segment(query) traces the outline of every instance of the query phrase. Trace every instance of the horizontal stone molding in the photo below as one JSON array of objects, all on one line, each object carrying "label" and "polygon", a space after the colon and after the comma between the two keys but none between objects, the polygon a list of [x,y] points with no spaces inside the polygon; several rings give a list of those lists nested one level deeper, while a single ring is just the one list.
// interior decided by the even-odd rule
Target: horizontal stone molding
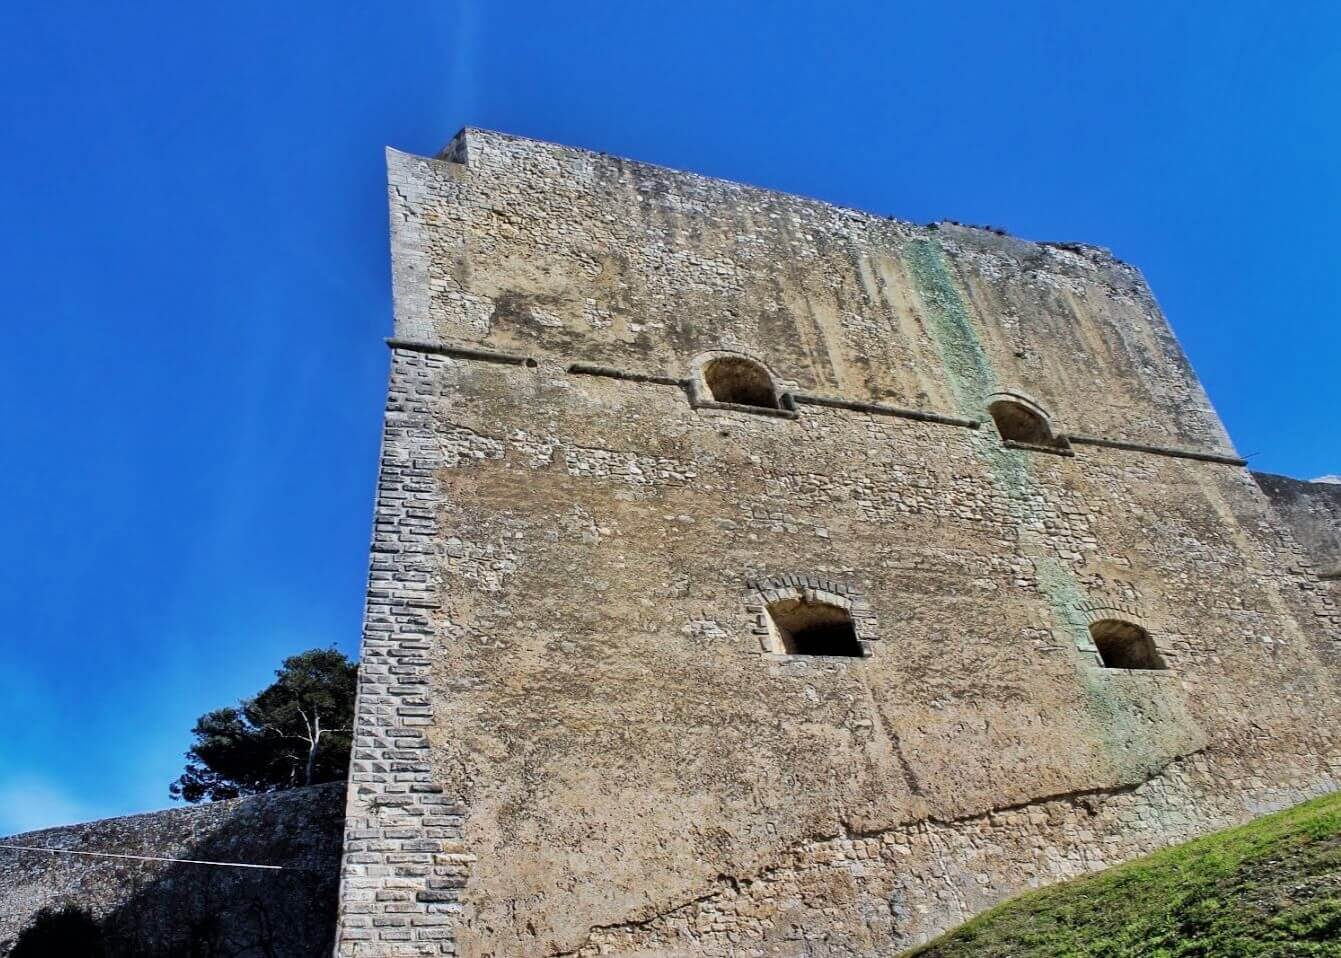
[{"label": "horizontal stone molding", "polygon": [[796,403],[827,407],[940,424],[972,429],[978,429],[982,423],[978,420],[927,411],[903,408],[879,403],[830,397],[804,393],[791,393],[792,397]]},{"label": "horizontal stone molding", "polygon": [[1109,439],[1079,434],[1069,434],[1067,438],[1073,444],[1094,446],[1146,453],[1174,458],[1180,458],[1242,467],[1247,465],[1246,460],[1236,457],[1223,454],[1169,447],[1164,447],[1113,439]]},{"label": "horizontal stone molding", "polygon": [[786,409],[772,408],[733,403],[726,403],[707,400],[700,400],[694,403],[694,408],[699,409],[739,412],[768,417],[792,420],[799,418],[797,411]]},{"label": "horizontal stone molding", "polygon": [[533,357],[492,350],[415,340],[390,338],[385,341],[390,348],[408,350],[428,354],[443,355],[456,358],[536,368],[539,364]]},{"label": "horizontal stone molding", "polygon": [[[1068,445],[1059,444],[1055,445],[1023,442],[1016,440],[1005,439],[1001,441],[1005,448],[1033,452],[1037,452],[1065,457],[1074,457],[1075,453]],[[1057,437],[1064,442],[1066,437]]]},{"label": "horizontal stone molding", "polygon": [[565,370],[571,374],[601,377],[633,382],[646,383],[684,388],[688,381],[671,377],[646,374],[628,371],[586,363],[576,362],[568,365]]}]

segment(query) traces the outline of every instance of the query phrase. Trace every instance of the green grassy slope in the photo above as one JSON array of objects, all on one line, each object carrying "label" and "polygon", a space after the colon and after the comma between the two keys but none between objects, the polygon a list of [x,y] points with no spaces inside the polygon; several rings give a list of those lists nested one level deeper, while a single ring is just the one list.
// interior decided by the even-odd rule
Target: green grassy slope
[{"label": "green grassy slope", "polygon": [[1306,958],[1341,956],[1341,792],[1080,879],[1027,894],[983,914],[937,940],[907,953],[907,958],[1191,958]]}]

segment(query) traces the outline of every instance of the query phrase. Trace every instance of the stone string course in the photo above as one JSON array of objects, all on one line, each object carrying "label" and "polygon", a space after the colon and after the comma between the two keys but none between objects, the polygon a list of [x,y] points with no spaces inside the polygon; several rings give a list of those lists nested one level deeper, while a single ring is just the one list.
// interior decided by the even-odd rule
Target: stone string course
[{"label": "stone string course", "polygon": [[[1035,244],[950,225],[927,228],[579,151],[468,129],[436,160],[391,154],[395,334],[348,813],[339,955],[875,957],[924,940],[1016,892],[1107,865],[1339,786],[1341,623],[1336,594],[1236,456],[1139,273],[1096,248]],[[764,597],[800,590],[850,602],[874,656],[835,658],[759,654]],[[688,403],[678,383],[723,349],[759,358],[791,394],[846,397],[787,419]],[[1066,457],[1004,447],[996,432],[883,413],[887,408],[982,421],[987,398],[1009,390],[1036,398],[1060,432],[1113,438]],[[1168,671],[1102,669],[1087,628],[1096,617],[1126,618],[1151,632]],[[1203,451],[1218,461],[1149,454],[1136,447]]]}]

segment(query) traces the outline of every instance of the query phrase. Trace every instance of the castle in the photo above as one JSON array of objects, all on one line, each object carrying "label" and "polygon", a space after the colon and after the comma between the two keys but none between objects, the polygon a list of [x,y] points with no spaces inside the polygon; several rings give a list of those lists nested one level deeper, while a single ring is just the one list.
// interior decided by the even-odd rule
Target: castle
[{"label": "castle", "polygon": [[818,202],[482,130],[466,129],[435,159],[389,153],[395,320],[343,858],[337,952],[344,956],[876,956],[922,941],[1018,891],[1083,873],[1338,787],[1341,776],[1341,621],[1334,588],[1288,532],[1234,450],[1139,272],[1096,247],[1033,243],[948,223],[920,227]]},{"label": "castle", "polygon": [[1034,243],[945,222],[922,227],[777,193],[482,130],[466,129],[435,159],[389,153],[395,318],[349,789],[334,785],[31,833],[0,847],[0,955],[49,907],[77,905],[112,929],[135,929],[142,954],[175,954],[205,933],[215,953],[336,956],[874,958],[917,944],[1018,892],[1092,871],[1341,786],[1341,486],[1252,475],[1238,457],[1139,272],[1096,247]]}]

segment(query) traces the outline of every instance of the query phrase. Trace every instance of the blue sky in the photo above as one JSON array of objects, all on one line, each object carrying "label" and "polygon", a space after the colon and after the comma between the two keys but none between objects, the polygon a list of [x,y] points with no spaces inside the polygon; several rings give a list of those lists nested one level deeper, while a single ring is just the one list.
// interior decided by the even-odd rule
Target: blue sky
[{"label": "blue sky", "polygon": [[1341,5],[1315,4],[1185,3],[613,3],[108,3],[11,0],[0,6],[0,250],[6,297],[0,367],[0,421],[5,429],[0,567],[0,832],[165,806],[196,715],[260,689],[283,656],[320,644],[357,651],[390,317],[382,147],[432,154],[463,124],[491,127],[790,191],[920,222],[944,218],[1003,227],[1023,237],[1103,244],[1144,270],[1241,451],[1259,468],[1307,477],[1341,471],[1334,416],[1341,405],[1341,108]]}]

